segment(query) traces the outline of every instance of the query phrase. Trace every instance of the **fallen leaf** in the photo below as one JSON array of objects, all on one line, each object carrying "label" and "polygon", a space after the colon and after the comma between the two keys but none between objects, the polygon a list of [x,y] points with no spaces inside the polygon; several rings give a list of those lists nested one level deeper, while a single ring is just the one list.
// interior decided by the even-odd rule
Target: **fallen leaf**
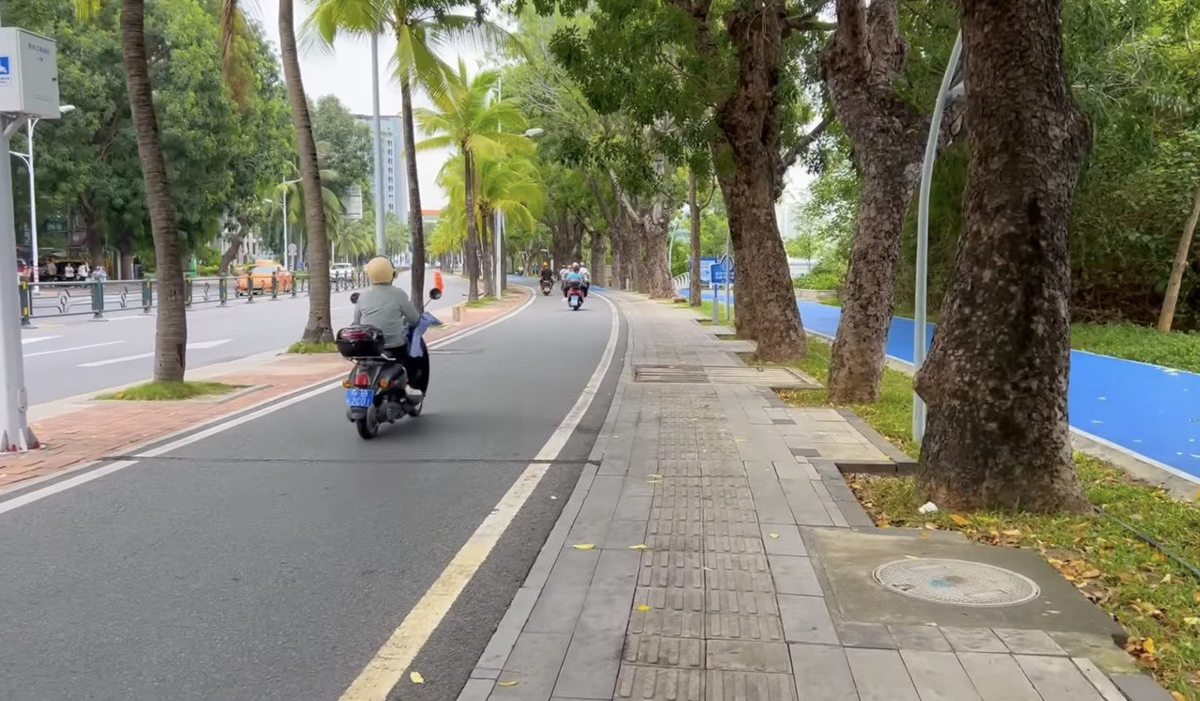
[{"label": "fallen leaf", "polygon": [[928,531],[922,531],[921,534],[921,538],[924,539],[928,539],[931,537]]},{"label": "fallen leaf", "polygon": [[651,610],[651,607],[647,605],[639,605],[636,609],[637,611],[642,612],[647,612]]},{"label": "fallen leaf", "polygon": [[1193,626],[1200,626],[1200,617],[1184,617],[1183,621],[1186,625]]},{"label": "fallen leaf", "polygon": [[1187,701],[1186,697],[1183,696],[1183,694],[1177,691],[1172,691],[1171,694],[1172,698],[1176,701]]},{"label": "fallen leaf", "polygon": [[410,678],[413,684],[424,684],[425,681],[422,675],[418,672],[415,671],[410,673]]},{"label": "fallen leaf", "polygon": [[1173,578],[1171,574],[1167,573],[1160,581],[1160,583],[1167,584],[1167,583],[1171,583]]},{"label": "fallen leaf", "polygon": [[1196,603],[1200,603],[1200,590],[1199,590],[1195,592],[1194,591],[1193,598]]},{"label": "fallen leaf", "polygon": [[663,475],[659,474],[651,474],[647,475],[647,480],[659,480],[663,479]]},{"label": "fallen leaf", "polygon": [[777,539],[779,538],[779,534],[775,533],[769,533],[768,536],[772,539]]},{"label": "fallen leaf", "polygon": [[960,526],[965,526],[970,524],[970,520],[960,515],[956,514],[952,514],[950,517],[952,521],[956,524]]},{"label": "fallen leaf", "polygon": [[593,544],[589,544],[583,543],[585,544],[575,544],[573,547],[578,550],[590,550],[594,549],[595,545]]},{"label": "fallen leaf", "polygon": [[1095,569],[1089,569],[1079,574],[1080,578],[1087,579],[1092,579],[1099,578],[1102,574],[1099,570]]},{"label": "fallen leaf", "polygon": [[646,544],[637,544],[635,545],[629,546],[631,550],[643,551],[649,548]]},{"label": "fallen leaf", "polygon": [[908,559],[915,560],[919,560],[922,559],[916,556],[909,555],[904,556]]},{"label": "fallen leaf", "polygon": [[1012,529],[1010,530],[1006,530],[1001,532],[1002,535],[1013,537],[1021,536],[1021,531],[1018,529]]},{"label": "fallen leaf", "polygon": [[1155,644],[1153,638],[1146,638],[1144,641],[1142,646],[1146,653],[1153,655],[1155,654],[1156,650]]},{"label": "fallen leaf", "polygon": [[517,686],[519,683],[519,681],[507,681],[503,682],[498,682],[497,686],[504,688],[511,688]]}]

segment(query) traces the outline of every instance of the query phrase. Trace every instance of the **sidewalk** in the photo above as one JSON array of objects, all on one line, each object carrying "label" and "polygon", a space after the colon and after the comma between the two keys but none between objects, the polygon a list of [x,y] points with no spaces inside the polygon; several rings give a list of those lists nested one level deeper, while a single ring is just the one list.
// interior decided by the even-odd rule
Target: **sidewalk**
[{"label": "sidewalk", "polygon": [[955,533],[876,528],[848,488],[841,473],[896,471],[895,452],[857,418],[831,409],[788,409],[771,388],[812,381],[779,368],[747,369],[734,354],[745,344],[720,340],[684,313],[625,294],[612,294],[629,322],[629,348],[622,380],[590,462],[549,539],[459,697],[460,701],[579,699],[914,701],[1027,700],[1114,701],[1172,698],[1137,670],[1121,647],[1125,633],[1033,552],[976,545]]},{"label": "sidewalk", "polygon": [[[32,428],[45,448],[21,454],[0,455],[0,495],[87,466],[98,460],[136,453],[141,447],[227,419],[231,416],[267,405],[281,396],[308,390],[341,379],[350,366],[339,354],[290,355],[281,353],[254,357],[188,372],[188,380],[204,380],[245,387],[233,393],[176,402],[146,402],[97,400],[88,395],[31,407]],[[514,312],[529,299],[530,291],[517,287],[520,293],[492,306],[462,310],[461,320],[453,323],[448,312],[444,316],[445,326],[429,330],[426,337],[430,344]]]}]

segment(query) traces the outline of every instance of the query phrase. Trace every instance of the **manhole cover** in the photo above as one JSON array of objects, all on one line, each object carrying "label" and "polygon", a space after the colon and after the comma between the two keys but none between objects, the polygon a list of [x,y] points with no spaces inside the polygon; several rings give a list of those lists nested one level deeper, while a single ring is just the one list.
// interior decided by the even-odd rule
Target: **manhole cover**
[{"label": "manhole cover", "polygon": [[1019,605],[1039,597],[1040,589],[1034,581],[1016,572],[976,562],[948,559],[915,558],[890,562],[879,566],[874,572],[875,580],[892,591],[925,601],[963,606],[990,607]]}]

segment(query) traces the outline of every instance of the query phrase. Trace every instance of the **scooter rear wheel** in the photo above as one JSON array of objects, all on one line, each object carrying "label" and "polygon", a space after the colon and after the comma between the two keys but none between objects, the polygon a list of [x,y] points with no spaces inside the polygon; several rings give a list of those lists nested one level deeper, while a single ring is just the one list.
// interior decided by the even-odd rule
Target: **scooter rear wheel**
[{"label": "scooter rear wheel", "polygon": [[355,423],[358,434],[365,440],[371,440],[377,436],[379,429],[379,425],[376,410],[373,406],[367,411],[365,416],[358,419]]}]

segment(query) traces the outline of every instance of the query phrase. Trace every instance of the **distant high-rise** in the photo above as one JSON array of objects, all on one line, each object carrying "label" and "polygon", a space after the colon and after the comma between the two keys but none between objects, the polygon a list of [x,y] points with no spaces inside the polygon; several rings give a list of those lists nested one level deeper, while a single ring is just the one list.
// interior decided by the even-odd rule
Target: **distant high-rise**
[{"label": "distant high-rise", "polygon": [[[377,202],[381,201],[385,212],[396,214],[401,223],[408,224],[407,184],[404,160],[404,149],[402,119],[398,116],[381,115],[383,188],[383,193],[375,198]],[[369,115],[355,115],[356,119],[374,131],[374,118]]]}]

